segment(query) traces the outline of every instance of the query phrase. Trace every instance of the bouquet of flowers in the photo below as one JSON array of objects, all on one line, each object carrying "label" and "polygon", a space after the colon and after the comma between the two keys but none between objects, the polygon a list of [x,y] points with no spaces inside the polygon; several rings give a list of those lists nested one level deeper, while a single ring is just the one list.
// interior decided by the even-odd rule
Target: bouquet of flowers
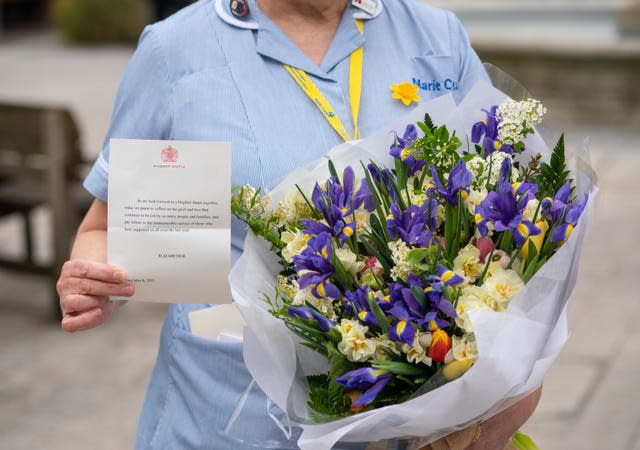
[{"label": "bouquet of flowers", "polygon": [[[535,131],[547,110],[535,99],[513,100],[485,85],[479,86],[457,107],[447,98],[433,101],[394,131],[334,150],[329,159],[289,176],[273,192],[282,199],[275,204],[270,195],[250,186],[237,187],[232,196],[232,212],[271,248],[267,249],[250,236],[244,255],[230,278],[234,297],[251,330],[245,338],[245,361],[261,388],[305,429],[299,443],[302,448],[330,448],[338,439],[361,441],[424,435],[422,444],[496,412],[536,386],[564,340],[567,299],[575,281],[576,261],[585,225],[579,223],[595,192],[592,181],[568,170],[562,135],[550,153]],[[497,390],[484,386],[488,379],[501,385]],[[545,285],[544,281],[550,274],[556,283]],[[428,410],[441,407],[439,417]],[[329,172],[319,175],[325,162]]]}]

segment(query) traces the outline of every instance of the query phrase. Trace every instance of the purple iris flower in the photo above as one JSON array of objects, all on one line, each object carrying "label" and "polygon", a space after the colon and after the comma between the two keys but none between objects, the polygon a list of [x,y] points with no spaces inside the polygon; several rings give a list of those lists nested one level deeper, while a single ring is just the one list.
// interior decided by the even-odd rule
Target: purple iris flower
[{"label": "purple iris flower", "polygon": [[[422,316],[424,312],[422,307],[413,294],[411,288],[408,288],[399,283],[390,283],[389,287],[390,291],[390,296],[392,303],[392,307],[388,309],[388,313],[400,320],[417,322]],[[410,274],[410,277],[418,278]]]},{"label": "purple iris flower", "polygon": [[[326,190],[330,197],[330,203],[338,208],[343,218],[352,214],[353,210],[358,208],[363,204],[372,203],[371,195],[367,182],[362,183],[358,192],[354,192],[355,186],[355,174],[351,166],[347,166],[343,172],[342,185],[332,178],[327,181]],[[370,212],[374,210],[373,206],[367,210]]]},{"label": "purple iris flower", "polygon": [[424,319],[421,324],[426,328],[431,331],[435,331],[437,329],[443,329],[447,328],[452,324],[448,321],[437,317],[437,311],[433,311],[426,314]]},{"label": "purple iris flower", "polygon": [[402,138],[401,138],[396,135],[393,144],[390,148],[390,155],[402,161],[408,167],[408,175],[411,176],[424,167],[426,161],[418,160],[412,155],[410,151],[404,152],[417,139],[418,135],[417,129],[414,124],[409,124],[406,129]]},{"label": "purple iris flower", "polygon": [[336,383],[348,390],[361,389],[368,389],[352,404],[356,406],[365,406],[374,401],[377,396],[391,379],[394,375],[385,370],[377,370],[370,367],[366,367],[353,370],[336,379]]},{"label": "purple iris flower", "polygon": [[415,247],[428,247],[433,241],[433,237],[427,225],[427,221],[431,222],[435,222],[435,217],[432,217],[434,212],[437,214],[437,204],[433,208],[433,203],[431,203],[431,213],[428,212],[430,202],[426,202],[421,206],[413,205],[403,212],[402,212],[397,204],[392,204],[390,208],[392,214],[387,218],[386,227],[390,237],[395,238],[399,236],[404,242]]},{"label": "purple iris flower", "polygon": [[490,192],[483,202],[476,209],[476,221],[481,235],[485,236],[488,231],[486,224],[492,222],[496,231],[510,231],[513,237],[517,247],[521,247],[528,237],[539,234],[541,230],[531,222],[523,219],[522,212],[529,200],[535,197],[537,185],[528,183],[523,183],[513,186],[506,182],[499,182],[497,191]]},{"label": "purple iris flower", "polygon": [[343,172],[343,180],[342,184],[333,178],[328,179],[323,187],[316,183],[312,195],[313,204],[320,212],[327,224],[307,219],[302,220],[305,232],[312,235],[316,235],[326,232],[339,239],[342,245],[355,231],[355,224],[346,220],[351,217],[353,211],[362,205],[369,211],[373,211],[374,206],[369,187],[364,179],[358,192],[354,192],[355,182],[355,174],[351,167],[347,166]]},{"label": "purple iris flower", "polygon": [[293,256],[293,262],[297,272],[306,271],[298,280],[299,287],[303,289],[309,286],[313,286],[312,291],[313,295],[318,298],[330,297],[333,298],[340,298],[340,292],[337,287],[328,281],[335,272],[335,269],[331,262],[333,254],[330,235],[325,232],[309,240],[307,248],[299,255]]},{"label": "purple iris flower", "polygon": [[454,166],[449,175],[446,188],[442,184],[438,176],[435,166],[431,166],[432,179],[436,190],[448,203],[454,206],[457,205],[458,199],[458,192],[462,191],[466,192],[473,179],[471,172],[467,170],[466,165],[463,159],[460,159],[458,163]]},{"label": "purple iris flower", "polygon": [[[446,298],[443,291],[444,286],[454,286],[460,284],[465,280],[442,265],[438,265],[438,275],[430,275],[424,280],[412,274],[409,277],[408,281],[410,288],[418,288],[425,294],[427,302],[424,307],[416,309],[415,305],[417,302],[412,289],[403,288],[403,298],[406,305],[411,305],[411,298],[415,303],[411,307],[413,316],[412,321],[417,324],[422,326],[437,318],[438,314],[442,313],[451,318],[455,318],[457,314],[451,303]],[[449,326],[449,322],[436,319],[442,324],[439,328],[445,328]]]},{"label": "purple iris flower", "polygon": [[[456,318],[455,310],[449,301],[443,295],[444,278],[451,285],[458,284],[458,280],[443,274],[442,279],[435,274],[430,281],[426,281],[412,274],[408,280],[409,288],[397,283],[389,284],[391,299],[394,305],[386,312],[400,321],[411,323],[421,326],[427,325],[432,321],[436,320],[440,328],[446,328],[451,324],[447,321],[438,318],[438,314],[443,313],[451,318]],[[396,329],[401,324],[398,322],[390,331],[390,336],[395,335],[398,341],[408,343],[409,338],[413,339],[412,331],[405,328],[401,330]],[[425,300],[422,305],[417,299],[413,291],[416,287],[425,293]]]},{"label": "purple iris flower", "polygon": [[585,193],[582,200],[578,203],[567,206],[566,211],[561,224],[554,230],[550,238],[552,242],[563,242],[567,240],[575,227],[586,206],[588,199],[588,194]]},{"label": "purple iris flower", "polygon": [[557,192],[553,199],[549,198],[545,198],[541,203],[541,210],[544,217],[550,220],[550,222],[554,224],[560,221],[564,215],[570,200],[570,195],[571,191],[570,186],[570,182],[566,182]]},{"label": "purple iris flower", "polygon": [[497,108],[499,106],[495,105],[491,107],[490,111],[482,110],[486,115],[486,119],[475,123],[472,127],[472,143],[479,143],[482,138],[482,136],[497,137],[498,131],[498,122],[496,116]]},{"label": "purple iris flower", "polygon": [[373,199],[367,179],[363,178],[361,181],[360,189],[356,193],[354,197],[354,205],[358,205],[355,207],[363,206],[367,211],[371,212],[375,209],[375,205]]},{"label": "purple iris flower", "polygon": [[510,158],[505,158],[502,162],[499,174],[498,181],[501,182],[509,182],[510,178],[511,167],[512,163]]},{"label": "purple iris flower", "polygon": [[345,300],[347,304],[345,309],[345,313],[357,316],[360,321],[369,326],[378,326],[379,324],[375,316],[371,311],[368,299],[370,295],[374,295],[369,286],[357,289],[355,292],[347,291],[345,293]]},{"label": "purple iris flower", "polygon": [[287,311],[290,316],[298,317],[304,320],[311,321],[317,323],[322,331],[327,332],[333,327],[334,323],[312,308],[308,307],[289,307]]},{"label": "purple iris flower", "polygon": [[499,122],[496,116],[498,105],[491,107],[490,111],[483,110],[487,117],[486,119],[475,123],[472,127],[472,142],[477,144],[481,141],[484,135],[483,145],[485,158],[495,151],[499,151],[511,154],[513,154],[514,150],[513,146],[504,144],[499,141],[498,136]]},{"label": "purple iris flower", "polygon": [[375,183],[379,186],[381,191],[389,197],[392,201],[397,202],[398,198],[397,193],[394,187],[397,183],[395,176],[391,170],[386,168],[379,170],[372,164],[369,164],[367,167]]},{"label": "purple iris flower", "polygon": [[415,335],[415,329],[412,323],[406,320],[400,320],[390,327],[388,334],[391,341],[404,343],[408,345],[412,345]]},{"label": "purple iris flower", "polygon": [[463,283],[464,279],[453,271],[449,269],[445,266],[441,264],[438,264],[437,269],[439,275],[431,275],[429,278],[430,280],[443,283],[446,286],[455,286]]}]

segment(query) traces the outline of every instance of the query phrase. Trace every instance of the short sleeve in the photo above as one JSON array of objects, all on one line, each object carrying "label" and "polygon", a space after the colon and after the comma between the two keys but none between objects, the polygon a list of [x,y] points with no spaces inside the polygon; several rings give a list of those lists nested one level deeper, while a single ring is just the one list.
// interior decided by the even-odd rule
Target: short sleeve
[{"label": "short sleeve", "polygon": [[137,48],[127,66],[117,93],[109,128],[101,153],[84,181],[84,187],[97,198],[107,202],[109,161],[109,139],[114,138],[141,139],[169,139],[171,134],[172,113],[171,100],[171,85],[166,62],[159,43],[157,32],[153,26],[149,26],[142,33]]},{"label": "short sleeve", "polygon": [[460,71],[458,75],[459,85],[460,88],[457,94],[462,99],[466,94],[474,85],[479,80],[490,82],[489,77],[480,59],[471,45],[469,38],[460,21],[454,13],[448,12],[449,27],[453,53],[460,57],[459,63]]}]

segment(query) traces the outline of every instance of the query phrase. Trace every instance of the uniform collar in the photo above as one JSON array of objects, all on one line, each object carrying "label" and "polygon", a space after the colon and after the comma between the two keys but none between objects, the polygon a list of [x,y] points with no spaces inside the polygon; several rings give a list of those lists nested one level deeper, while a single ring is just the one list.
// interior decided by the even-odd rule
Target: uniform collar
[{"label": "uniform collar", "polygon": [[[234,17],[230,10],[230,1],[226,0],[215,0],[215,10],[220,19],[228,24],[238,28],[251,29],[259,29],[259,25],[256,19],[256,15],[254,11],[257,7],[254,1],[250,0],[250,13],[243,21]],[[351,10],[352,16],[355,19],[369,20],[376,17],[383,11],[383,4],[382,0],[378,0],[376,10],[373,14],[369,14],[358,8],[353,7],[350,0],[347,8]]]},{"label": "uniform collar", "polygon": [[378,6],[374,14],[370,15],[348,3],[335,35],[320,67],[313,62],[281,31],[279,27],[264,14],[253,0],[249,0],[250,14],[243,20],[239,20],[232,15],[229,9],[229,3],[225,0],[216,0],[216,10],[221,19],[231,26],[247,29],[257,30],[256,45],[256,51],[263,56],[303,70],[309,74],[326,79],[335,79],[329,73],[338,63],[364,44],[364,37],[359,31],[355,23],[355,19],[369,20],[378,16],[383,10],[382,1],[378,0]]}]

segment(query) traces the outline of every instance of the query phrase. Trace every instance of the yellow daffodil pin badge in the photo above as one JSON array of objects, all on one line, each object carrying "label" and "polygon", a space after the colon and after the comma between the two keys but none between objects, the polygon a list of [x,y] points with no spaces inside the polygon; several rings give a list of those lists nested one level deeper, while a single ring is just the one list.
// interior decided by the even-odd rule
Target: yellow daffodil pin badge
[{"label": "yellow daffodil pin badge", "polygon": [[416,85],[407,82],[403,82],[398,84],[391,84],[390,88],[392,92],[392,98],[398,99],[402,101],[405,106],[409,106],[413,102],[419,102],[421,99],[417,94],[419,87]]}]

